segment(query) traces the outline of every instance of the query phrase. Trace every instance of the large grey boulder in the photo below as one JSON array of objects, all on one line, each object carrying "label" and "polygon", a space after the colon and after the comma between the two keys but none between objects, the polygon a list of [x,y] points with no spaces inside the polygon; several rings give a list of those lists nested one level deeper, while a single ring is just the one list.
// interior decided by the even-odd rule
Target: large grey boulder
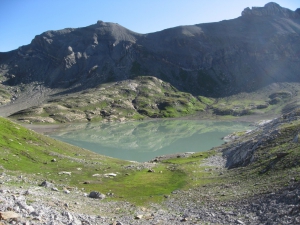
[{"label": "large grey boulder", "polygon": [[91,193],[90,191],[90,195],[89,193],[88,197],[102,200],[103,199],[106,197],[105,195],[101,193],[96,191],[92,191]]}]

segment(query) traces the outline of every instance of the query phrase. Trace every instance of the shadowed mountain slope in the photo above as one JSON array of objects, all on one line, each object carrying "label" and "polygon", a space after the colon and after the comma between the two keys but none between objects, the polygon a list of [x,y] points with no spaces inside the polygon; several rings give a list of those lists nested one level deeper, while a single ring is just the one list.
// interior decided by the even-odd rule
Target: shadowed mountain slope
[{"label": "shadowed mountain slope", "polygon": [[93,25],[81,28],[68,28],[56,31],[48,31],[36,36],[29,45],[23,46],[13,51],[0,54],[0,77],[4,85],[16,85],[37,82],[51,88],[67,88],[75,91],[87,89],[111,81],[118,81],[145,75],[154,76],[170,83],[181,91],[208,96],[220,97],[238,93],[242,91],[252,91],[275,82],[298,82],[300,66],[300,10],[292,11],[282,7],[275,3],[269,3],[262,7],[246,8],[239,18],[212,23],[176,27],[153,33],[145,34],[139,34],[131,31],[117,24],[99,21]]}]

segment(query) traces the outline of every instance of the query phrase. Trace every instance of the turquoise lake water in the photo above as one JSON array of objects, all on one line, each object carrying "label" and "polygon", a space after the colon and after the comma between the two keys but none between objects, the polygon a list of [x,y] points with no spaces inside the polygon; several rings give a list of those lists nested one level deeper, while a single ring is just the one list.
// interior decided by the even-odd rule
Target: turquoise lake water
[{"label": "turquoise lake water", "polygon": [[251,129],[249,123],[241,122],[208,121],[194,120],[156,120],[154,121],[144,121],[104,123],[96,123],[74,124],[67,126],[48,135],[54,138],[95,152],[104,155],[127,160],[142,162],[149,161],[157,156],[185,152],[199,152],[208,150],[223,143],[222,137],[223,137],[233,132],[247,130]]}]

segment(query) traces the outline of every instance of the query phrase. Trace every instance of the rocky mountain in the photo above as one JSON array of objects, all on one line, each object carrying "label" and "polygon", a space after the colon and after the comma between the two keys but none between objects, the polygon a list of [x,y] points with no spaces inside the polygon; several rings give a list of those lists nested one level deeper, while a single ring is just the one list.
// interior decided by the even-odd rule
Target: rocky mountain
[{"label": "rocky mountain", "polygon": [[68,28],[56,31],[48,31],[36,36],[30,44],[9,52],[0,53],[0,78],[4,85],[12,86],[36,83],[52,89],[57,88],[69,89],[73,91],[82,90],[112,81],[119,81],[144,75],[153,76],[170,83],[179,90],[202,95],[219,97],[238,93],[242,91],[252,91],[275,82],[299,82],[300,58],[300,9],[292,11],[272,2],[260,7],[246,8],[238,18],[219,22],[176,27],[149,34],[140,34],[129,30],[118,24],[99,21],[95,24],[81,28]]}]

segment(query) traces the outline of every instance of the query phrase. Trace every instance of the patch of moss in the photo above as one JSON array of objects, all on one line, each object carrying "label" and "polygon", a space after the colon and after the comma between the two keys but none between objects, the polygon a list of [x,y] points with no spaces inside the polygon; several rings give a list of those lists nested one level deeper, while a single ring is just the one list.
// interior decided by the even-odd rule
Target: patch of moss
[{"label": "patch of moss", "polygon": [[10,92],[8,92],[4,89],[0,88],[0,97],[5,98],[9,98],[12,96],[8,93]]},{"label": "patch of moss", "polygon": [[214,103],[216,101],[214,99],[202,96],[197,96],[197,98],[198,98],[200,102],[204,103],[206,105],[210,105]]}]

